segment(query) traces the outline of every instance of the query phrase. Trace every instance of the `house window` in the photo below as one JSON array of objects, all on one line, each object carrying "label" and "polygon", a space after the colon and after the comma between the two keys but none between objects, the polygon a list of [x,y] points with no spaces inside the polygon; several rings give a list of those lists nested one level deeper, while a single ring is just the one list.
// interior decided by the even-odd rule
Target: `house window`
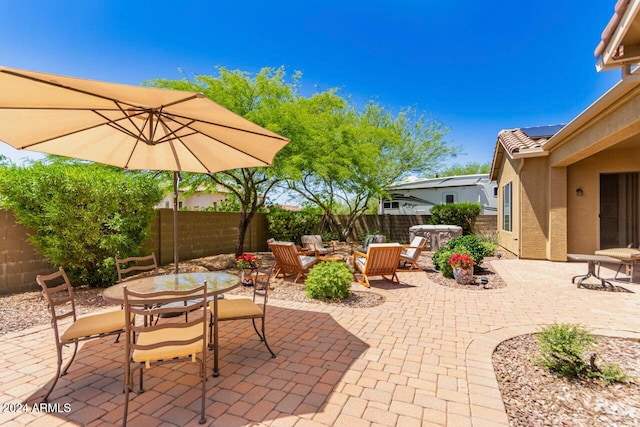
[{"label": "house window", "polygon": [[390,201],[385,201],[383,205],[385,209],[399,209],[399,202],[395,201],[396,202]]},{"label": "house window", "polygon": [[450,204],[455,202],[455,195],[453,194],[445,194],[444,196],[445,200],[445,204]]},{"label": "house window", "polygon": [[506,231],[512,231],[512,183],[510,182],[503,187],[502,213],[502,229]]}]

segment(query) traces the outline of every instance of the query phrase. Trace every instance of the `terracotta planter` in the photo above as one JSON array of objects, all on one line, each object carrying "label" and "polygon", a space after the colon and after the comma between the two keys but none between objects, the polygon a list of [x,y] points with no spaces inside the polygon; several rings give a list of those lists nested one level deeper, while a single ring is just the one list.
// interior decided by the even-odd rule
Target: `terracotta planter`
[{"label": "terracotta planter", "polygon": [[473,279],[473,267],[467,269],[459,267],[453,267],[453,275],[455,279],[458,283],[466,285],[471,283]]}]

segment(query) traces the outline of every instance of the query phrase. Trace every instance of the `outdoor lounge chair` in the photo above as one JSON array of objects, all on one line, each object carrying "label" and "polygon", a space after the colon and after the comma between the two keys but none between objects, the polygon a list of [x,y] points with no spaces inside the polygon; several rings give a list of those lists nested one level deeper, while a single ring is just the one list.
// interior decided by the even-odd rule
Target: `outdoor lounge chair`
[{"label": "outdoor lounge chair", "polygon": [[304,277],[305,273],[314,265],[319,261],[315,256],[300,255],[295,244],[291,242],[273,242],[268,245],[273,253],[276,264],[273,273],[276,277],[281,274],[284,276],[289,275],[296,274],[294,281],[295,284],[300,277]]},{"label": "outdoor lounge chair", "polygon": [[316,257],[321,256],[327,255],[335,252],[335,246],[325,246],[322,240],[321,235],[302,235],[301,240],[302,246],[307,250],[312,251]]},{"label": "outdoor lounge chair", "polygon": [[[362,279],[355,278],[357,282],[367,287],[370,287],[369,276],[381,276],[386,280],[398,284],[400,283],[396,273],[398,267],[403,246],[397,243],[380,243],[376,244],[370,244],[366,253],[354,251],[354,268],[362,275]],[[390,275],[390,278],[385,277]]]},{"label": "outdoor lounge chair", "polygon": [[171,362],[199,362],[199,373],[201,384],[201,413],[199,423],[205,424],[206,365],[207,347],[207,283],[190,290],[175,290],[147,293],[133,292],[123,285],[124,310],[127,315],[139,315],[145,317],[157,317],[164,313],[182,313],[181,305],[194,300],[198,301],[193,308],[199,311],[198,315],[191,316],[191,321],[185,322],[174,319],[166,319],[155,325],[146,323],[138,326],[127,322],[126,331],[125,360],[125,392],[123,426],[126,426],[130,391],[133,387],[133,371],[139,368],[139,393],[143,392],[143,369],[148,369],[155,365]]},{"label": "outdoor lounge chair", "polygon": [[[118,335],[117,342],[121,333],[124,333],[126,321],[125,312],[121,310],[99,314],[90,315],[77,318],[73,288],[64,270],[61,266],[58,272],[47,275],[37,275],[36,282],[42,287],[42,293],[47,303],[51,316],[51,322],[54,332],[57,354],[57,372],[47,393],[42,402],[47,402],[49,397],[60,377],[66,374],[77,353],[79,342],[110,335]],[[62,352],[63,346],[74,344],[73,354],[67,364],[62,370],[63,357]],[[73,322],[64,331],[60,330],[59,320],[72,317]]]},{"label": "outdoor lounge chair", "polygon": [[[272,350],[267,342],[265,330],[265,322],[270,278],[273,270],[267,272],[260,272],[254,276],[253,295],[252,299],[244,297],[239,298],[219,299],[217,305],[218,309],[217,314],[217,321],[226,321],[248,319],[252,321],[253,327],[259,338],[265,345],[273,358],[277,356]],[[210,313],[209,342],[213,344],[213,330],[215,310],[213,301],[209,303]],[[261,322],[260,332],[255,323],[258,318]]]},{"label": "outdoor lounge chair", "polygon": [[406,265],[409,264],[409,271],[415,270],[423,270],[417,263],[419,257],[424,249],[426,245],[427,241],[426,237],[420,236],[415,236],[409,245],[403,246],[403,250],[400,256],[400,262],[403,268],[406,268]]},{"label": "outdoor lounge chair", "polygon": [[383,235],[367,235],[363,240],[363,246],[359,247],[353,249],[353,252],[357,252],[366,253],[368,248],[370,244],[375,243],[385,243],[386,239],[387,238]]}]

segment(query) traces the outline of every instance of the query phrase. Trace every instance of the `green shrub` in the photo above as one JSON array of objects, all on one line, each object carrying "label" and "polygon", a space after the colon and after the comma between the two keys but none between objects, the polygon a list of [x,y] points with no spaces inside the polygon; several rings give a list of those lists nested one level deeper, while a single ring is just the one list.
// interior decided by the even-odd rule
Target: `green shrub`
[{"label": "green shrub", "polygon": [[596,355],[592,354],[588,363],[583,357],[594,345],[595,339],[587,329],[575,324],[559,324],[555,323],[541,330],[536,339],[542,356],[535,362],[562,376],[597,378],[607,383],[627,381],[628,377],[621,367],[616,364],[606,364],[599,368],[595,363]]},{"label": "green shrub", "polygon": [[[443,276],[447,278],[453,278],[453,269],[451,265],[447,262],[452,255],[457,252],[442,246],[439,250],[435,252],[432,258],[435,268],[440,271]],[[468,253],[468,251],[461,249],[459,253]]]},{"label": "green shrub", "polygon": [[331,299],[336,298],[343,299],[349,297],[350,293],[349,289],[353,279],[353,275],[344,262],[330,261],[318,264],[311,268],[305,282],[305,290],[308,297],[316,299]]},{"label": "green shrub", "polygon": [[51,159],[41,162],[35,162],[25,167],[9,165],[0,168],[0,206],[13,211],[18,222],[34,231],[29,240],[54,266],[63,266],[75,285],[105,286],[116,282],[116,271],[113,256],[132,256],[141,254],[142,246],[148,236],[155,213],[153,207],[162,199],[162,192],[158,184],[147,175],[102,165]]},{"label": "green shrub", "polygon": [[307,208],[300,211],[290,211],[276,207],[272,207],[267,214],[267,218],[269,225],[270,234],[277,240],[282,241],[287,241],[299,243],[302,235],[318,234],[316,231],[320,225],[321,217],[316,210]]},{"label": "green shrub", "polygon": [[545,328],[538,334],[537,339],[541,354],[538,363],[546,367],[552,371],[564,376],[571,376],[576,377],[585,374],[587,369],[587,364],[581,356],[594,346],[594,338],[588,331],[579,325],[571,324],[559,324],[555,323]]},{"label": "green shrub", "polygon": [[478,202],[462,202],[460,203],[453,203],[433,206],[431,210],[431,214],[430,223],[434,225],[457,225],[461,227],[464,235],[472,234],[477,218],[481,212],[481,204]]},{"label": "green shrub", "polygon": [[447,247],[452,250],[457,251],[461,248],[465,248],[471,256],[476,264],[477,265],[481,264],[484,257],[489,255],[493,252],[492,248],[487,245],[474,235],[467,235],[454,238],[447,243]]},{"label": "green shrub", "polygon": [[447,264],[448,259],[455,253],[469,254],[476,264],[474,269],[478,269],[485,256],[490,255],[494,250],[493,246],[482,241],[475,235],[468,235],[454,238],[449,241],[446,245],[435,252],[432,258],[435,268],[442,272],[443,276],[449,278],[453,277],[452,267]]}]

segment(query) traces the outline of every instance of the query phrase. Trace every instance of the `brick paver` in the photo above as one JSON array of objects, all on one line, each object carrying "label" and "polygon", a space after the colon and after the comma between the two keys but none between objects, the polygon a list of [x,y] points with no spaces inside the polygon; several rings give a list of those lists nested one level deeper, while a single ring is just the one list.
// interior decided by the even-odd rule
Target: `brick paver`
[{"label": "brick paver", "polygon": [[[362,309],[272,300],[268,321],[269,341],[279,357],[272,359],[247,322],[226,322],[221,325],[220,377],[207,379],[207,425],[314,426],[494,426],[509,425],[491,363],[491,353],[501,341],[522,334],[534,332],[553,321],[581,323],[597,334],[640,338],[640,285],[621,284],[636,293],[610,293],[577,289],[570,277],[584,273],[585,265],[521,260],[500,260],[493,265],[508,285],[505,289],[478,291],[451,289],[432,283],[422,272],[400,273],[401,287],[375,280],[370,291],[385,295],[385,303],[377,307]],[[69,373],[59,381],[47,411],[32,412],[55,370],[55,351],[49,327],[38,327],[1,337],[0,358],[3,373],[0,377],[0,401],[4,404],[0,419],[2,425],[118,425],[122,418],[122,374],[123,344],[114,344],[112,337],[84,343]],[[145,394],[131,394],[129,421],[135,425],[197,425],[200,395],[194,389],[196,368],[189,364],[174,364],[145,371]],[[24,400],[29,404],[24,412],[6,412],[11,409]],[[366,290],[354,284],[354,290]]]}]

